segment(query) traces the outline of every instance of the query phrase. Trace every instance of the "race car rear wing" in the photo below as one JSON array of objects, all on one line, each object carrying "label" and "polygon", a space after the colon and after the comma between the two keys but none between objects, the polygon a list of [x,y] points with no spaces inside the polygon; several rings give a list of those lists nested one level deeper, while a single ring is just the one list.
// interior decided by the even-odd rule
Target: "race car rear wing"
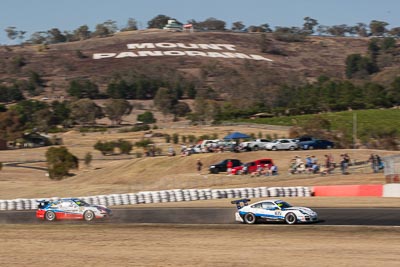
[{"label": "race car rear wing", "polygon": [[237,208],[237,209],[241,209],[243,207],[248,205],[248,201],[249,202],[252,200],[250,199],[238,199],[240,200],[235,200],[231,201],[231,204],[235,204]]},{"label": "race car rear wing", "polygon": [[51,201],[45,200],[39,200],[41,201],[36,201],[38,204],[37,208],[38,206],[38,210],[39,209],[46,207],[50,202]]}]

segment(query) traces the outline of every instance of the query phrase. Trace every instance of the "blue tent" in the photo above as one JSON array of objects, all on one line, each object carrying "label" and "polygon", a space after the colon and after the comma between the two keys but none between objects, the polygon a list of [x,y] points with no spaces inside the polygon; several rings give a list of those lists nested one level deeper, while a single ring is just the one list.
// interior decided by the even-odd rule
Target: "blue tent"
[{"label": "blue tent", "polygon": [[239,132],[235,132],[233,133],[232,133],[224,137],[224,140],[241,139],[244,139],[251,138],[250,136]]}]

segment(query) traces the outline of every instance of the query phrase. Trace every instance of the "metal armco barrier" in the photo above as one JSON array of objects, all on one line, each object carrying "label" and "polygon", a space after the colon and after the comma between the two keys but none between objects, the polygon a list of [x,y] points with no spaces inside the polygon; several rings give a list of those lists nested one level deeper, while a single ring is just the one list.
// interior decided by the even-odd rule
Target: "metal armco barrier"
[{"label": "metal armco barrier", "polygon": [[[240,188],[218,189],[180,189],[156,191],[146,191],[135,193],[115,194],[77,197],[91,204],[108,206],[129,205],[168,202],[193,201],[230,198],[248,198],[271,197],[309,197],[312,195],[309,187],[258,187],[254,188]],[[0,200],[0,210],[28,210],[37,208],[37,201],[42,200],[56,200],[61,198],[55,197],[49,198]]]}]

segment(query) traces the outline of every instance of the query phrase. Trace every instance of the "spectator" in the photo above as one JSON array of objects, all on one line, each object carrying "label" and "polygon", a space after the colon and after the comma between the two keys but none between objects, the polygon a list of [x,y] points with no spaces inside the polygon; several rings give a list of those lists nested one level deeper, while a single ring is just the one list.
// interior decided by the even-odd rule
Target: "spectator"
[{"label": "spectator", "polygon": [[230,175],[232,170],[233,164],[231,160],[230,159],[227,163],[227,171],[228,175]]},{"label": "spectator", "polygon": [[266,176],[271,176],[278,175],[278,170],[277,166],[273,164],[273,166],[272,164],[268,170],[267,169]]},{"label": "spectator", "polygon": [[383,164],[381,159],[379,155],[375,154],[371,154],[369,160],[370,164],[371,162],[371,167],[374,173],[378,173],[380,169],[384,168],[383,167]]},{"label": "spectator", "polygon": [[305,160],[306,162],[305,161],[306,168],[311,168],[312,166],[312,159],[310,155],[307,155]]},{"label": "spectator", "polygon": [[198,173],[201,174],[202,167],[203,165],[200,159],[197,159],[197,165],[196,163]]},{"label": "spectator", "polygon": [[168,150],[168,156],[175,156],[176,155],[175,150],[171,147],[169,147]]},{"label": "spectator", "polygon": [[342,174],[350,174],[347,171],[349,165],[350,159],[349,155],[347,154],[341,154],[341,163],[340,161],[341,170]]},{"label": "spectator", "polygon": [[330,174],[334,167],[332,156],[326,154],[325,156],[324,154],[325,159],[324,172],[327,172],[324,174]]},{"label": "spectator", "polygon": [[248,165],[246,164],[244,164],[242,170],[242,172],[241,173],[245,175],[248,174]]}]

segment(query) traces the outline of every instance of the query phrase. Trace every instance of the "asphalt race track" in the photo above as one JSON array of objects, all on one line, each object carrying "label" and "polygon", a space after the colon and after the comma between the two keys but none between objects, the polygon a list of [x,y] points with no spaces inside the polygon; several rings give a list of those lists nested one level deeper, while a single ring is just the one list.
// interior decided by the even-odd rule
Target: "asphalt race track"
[{"label": "asphalt race track", "polygon": [[[140,207],[138,208],[123,208],[113,209],[113,216],[110,220],[100,221],[103,223],[155,223],[178,224],[237,224],[234,220],[234,214],[237,209],[231,208],[150,208]],[[322,225],[354,225],[377,226],[400,226],[400,208],[312,208],[318,213],[320,221],[315,224]],[[34,209],[27,211],[0,211],[0,224],[26,224],[43,223],[36,219]]]}]

